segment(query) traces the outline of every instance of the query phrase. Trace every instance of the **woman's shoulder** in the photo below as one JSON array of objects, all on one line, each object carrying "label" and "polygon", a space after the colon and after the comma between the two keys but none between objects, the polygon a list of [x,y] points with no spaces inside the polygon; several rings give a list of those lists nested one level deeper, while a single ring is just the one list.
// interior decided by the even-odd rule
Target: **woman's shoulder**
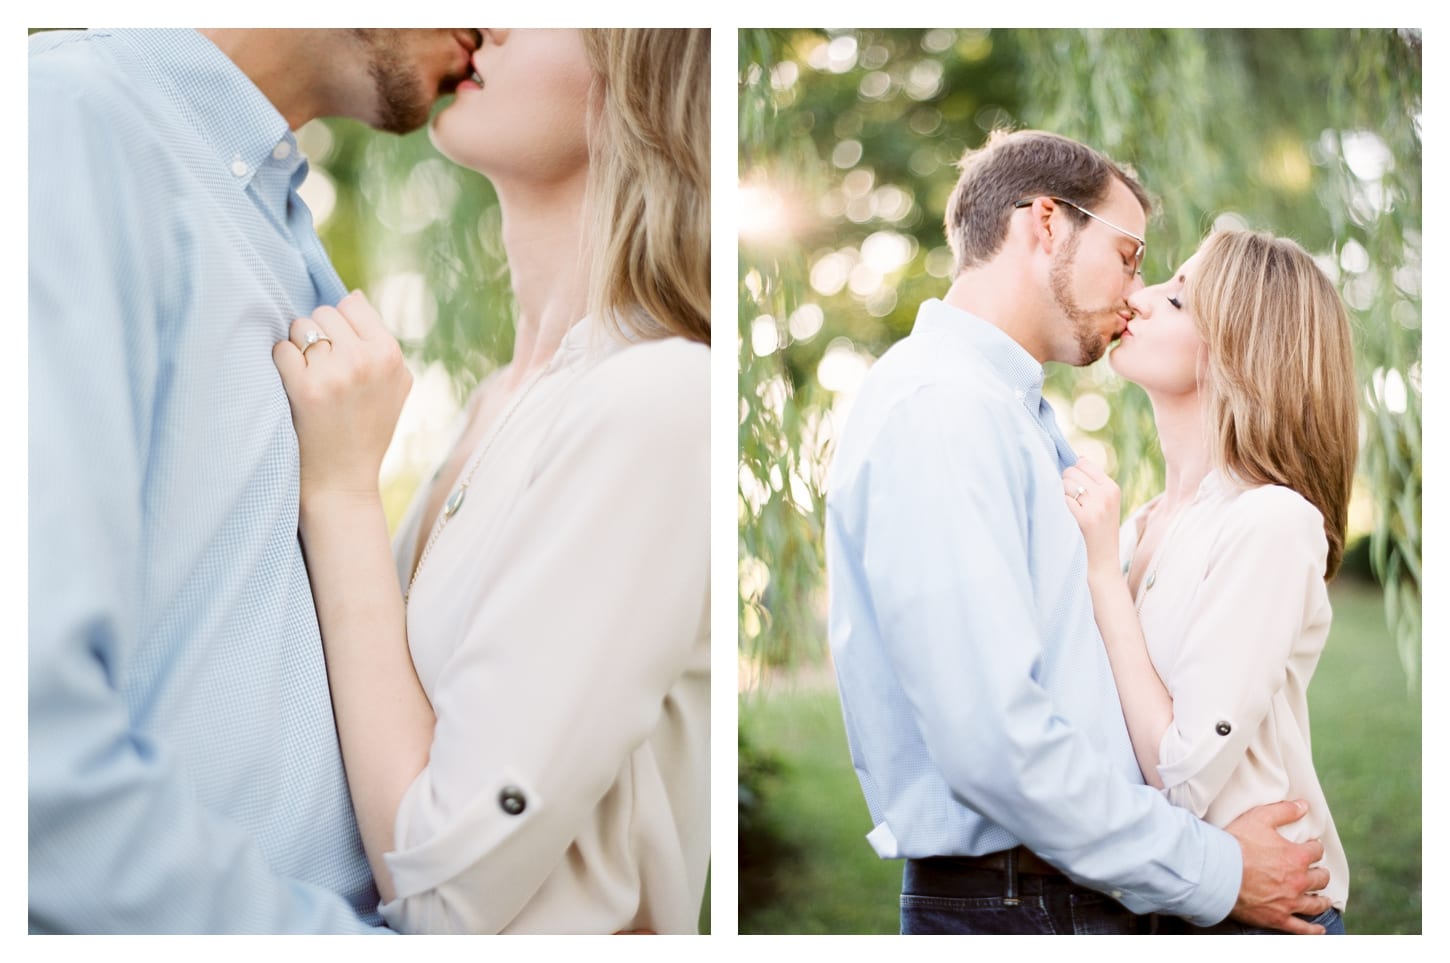
[{"label": "woman's shoulder", "polygon": [[1277,554],[1285,553],[1297,544],[1311,554],[1322,554],[1327,544],[1322,513],[1300,493],[1289,487],[1273,484],[1253,485],[1226,479],[1222,516],[1222,538],[1226,540],[1250,541],[1270,547]]},{"label": "woman's shoulder", "polygon": [[1229,516],[1245,523],[1259,523],[1278,526],[1291,525],[1322,526],[1322,517],[1318,509],[1299,492],[1289,487],[1275,484],[1252,485],[1228,480],[1224,487],[1227,493],[1226,510]]},{"label": "woman's shoulder", "polygon": [[638,423],[701,429],[708,422],[710,352],[708,346],[681,338],[668,338],[630,343],[608,354],[580,378],[581,402],[602,416],[612,418],[622,417]]}]

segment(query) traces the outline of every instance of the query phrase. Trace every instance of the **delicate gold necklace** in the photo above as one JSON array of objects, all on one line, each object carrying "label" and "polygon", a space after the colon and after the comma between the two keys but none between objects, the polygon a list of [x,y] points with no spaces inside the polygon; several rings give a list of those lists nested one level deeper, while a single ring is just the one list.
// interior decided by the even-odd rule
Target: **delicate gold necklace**
[{"label": "delicate gold necklace", "polygon": [[[1165,549],[1170,545],[1182,518],[1193,503],[1193,500],[1174,508],[1173,514],[1149,561],[1149,567],[1136,599],[1135,609],[1140,615],[1148,593],[1156,582],[1156,575],[1161,565]],[[1141,537],[1124,570],[1125,578],[1131,569],[1132,562],[1142,541]]]},{"label": "delicate gold necklace", "polygon": [[432,531],[414,568],[403,597],[404,604],[407,605],[414,585],[432,549],[449,521],[462,507],[473,476],[514,413],[521,405],[538,382],[556,367],[563,354],[557,354],[550,362],[534,374],[519,388],[486,437],[461,481],[445,501],[434,523]]}]

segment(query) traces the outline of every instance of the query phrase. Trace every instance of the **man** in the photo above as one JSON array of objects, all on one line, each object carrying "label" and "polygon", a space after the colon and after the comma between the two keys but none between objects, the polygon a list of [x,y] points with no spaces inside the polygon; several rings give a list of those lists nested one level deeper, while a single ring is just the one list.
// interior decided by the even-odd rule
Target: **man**
[{"label": "man", "polygon": [[270,353],[294,320],[345,295],[296,190],[307,172],[292,131],[314,117],[338,114],[398,133],[424,124],[433,101],[467,75],[478,37],[472,30],[147,30],[41,33],[30,39],[30,381],[29,927],[32,932],[365,932],[381,923],[373,886],[346,793],[315,615],[297,534],[298,454],[288,405]]},{"label": "man", "polygon": [[1044,361],[1084,365],[1098,359],[1133,314],[1125,299],[1138,288],[1149,199],[1139,184],[1101,154],[1056,134],[997,132],[981,150],[967,154],[946,218],[957,274],[944,299],[922,304],[913,332],[881,357],[865,380],[838,445],[827,503],[830,633],[851,752],[875,827],[867,837],[881,858],[903,858],[902,932],[1142,932],[1157,911],[1211,925],[1232,913],[1243,921],[1295,932],[1319,931],[1292,914],[1318,914],[1329,901],[1307,893],[1326,884],[1319,843],[1290,844],[1275,829],[1306,812],[1298,800],[1252,810],[1221,832],[1174,807],[1142,783],[1087,593],[1085,547],[1064,502],[1060,472],[1077,461],[1042,395]]}]

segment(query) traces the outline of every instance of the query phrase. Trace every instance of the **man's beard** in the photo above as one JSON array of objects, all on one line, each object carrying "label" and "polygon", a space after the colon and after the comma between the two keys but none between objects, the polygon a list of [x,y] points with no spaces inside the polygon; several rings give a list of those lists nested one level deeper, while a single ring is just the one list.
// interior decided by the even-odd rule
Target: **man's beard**
[{"label": "man's beard", "polygon": [[1049,279],[1051,292],[1057,305],[1067,320],[1079,347],[1080,359],[1073,363],[1078,366],[1086,366],[1101,358],[1107,347],[1107,342],[1093,322],[1093,315],[1082,309],[1071,294],[1070,277],[1080,238],[1080,229],[1075,231],[1062,247],[1054,260]]},{"label": "man's beard", "polygon": [[397,134],[406,134],[423,126],[430,116],[431,100],[422,89],[418,78],[404,55],[403,42],[393,34],[382,31],[367,37],[369,51],[368,65],[378,100],[379,117],[374,125],[377,129]]}]

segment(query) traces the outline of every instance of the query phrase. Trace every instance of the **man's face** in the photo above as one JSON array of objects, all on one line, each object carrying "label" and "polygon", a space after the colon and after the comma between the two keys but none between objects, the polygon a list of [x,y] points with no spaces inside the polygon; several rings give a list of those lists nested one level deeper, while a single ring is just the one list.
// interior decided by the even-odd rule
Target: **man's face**
[{"label": "man's face", "polygon": [[471,28],[446,29],[360,29],[355,32],[363,44],[366,67],[372,82],[373,107],[371,125],[380,130],[401,134],[420,128],[427,122],[434,102],[441,96],[452,92],[472,70],[470,58],[479,45],[478,32]]},{"label": "man's face", "polygon": [[[1051,294],[1062,315],[1062,325],[1053,341],[1052,359],[1076,365],[1088,365],[1103,356],[1108,344],[1120,337],[1133,313],[1126,299],[1143,285],[1134,258],[1139,243],[1123,231],[1142,237],[1146,226],[1146,215],[1130,190],[1116,179],[1107,199],[1092,211],[1101,218],[1122,228],[1122,232],[1093,217],[1078,225],[1054,254],[1049,280]],[[1070,208],[1060,206],[1065,217],[1072,213]]]}]

